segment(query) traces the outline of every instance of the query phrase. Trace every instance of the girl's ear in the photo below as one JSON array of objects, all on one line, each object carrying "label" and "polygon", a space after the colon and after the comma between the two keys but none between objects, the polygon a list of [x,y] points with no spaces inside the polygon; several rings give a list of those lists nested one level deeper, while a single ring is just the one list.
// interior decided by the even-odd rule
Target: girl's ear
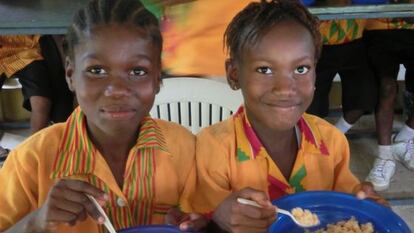
[{"label": "girl's ear", "polygon": [[240,88],[238,74],[237,66],[235,61],[231,59],[227,59],[225,63],[226,74],[228,83],[233,90],[237,90]]},{"label": "girl's ear", "polygon": [[66,57],[65,62],[65,71],[66,81],[69,89],[73,92],[74,92],[73,77],[74,69],[74,65],[72,61],[69,57]]},{"label": "girl's ear", "polygon": [[155,82],[155,94],[158,94],[160,90],[160,88],[162,84],[162,74],[160,73],[157,78]]}]

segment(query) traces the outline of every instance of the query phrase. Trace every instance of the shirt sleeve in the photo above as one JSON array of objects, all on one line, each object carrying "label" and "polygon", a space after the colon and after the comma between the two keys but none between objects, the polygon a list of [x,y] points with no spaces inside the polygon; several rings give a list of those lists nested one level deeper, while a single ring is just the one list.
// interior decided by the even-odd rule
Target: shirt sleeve
[{"label": "shirt sleeve", "polygon": [[334,173],[335,171],[334,191],[344,192],[348,193],[352,193],[356,190],[354,189],[361,183],[350,170],[350,154],[349,145],[347,140],[343,134],[339,134],[335,137],[338,137],[338,140],[336,140],[338,143],[337,147],[337,151],[335,159],[335,164]]},{"label": "shirt sleeve", "polygon": [[25,163],[21,160],[25,154],[20,154],[16,151],[12,151],[9,155],[4,165],[0,170],[0,185],[1,189],[0,196],[0,232],[3,232],[15,224],[28,214],[28,213],[33,212],[37,202],[34,194],[37,187],[33,178],[36,177],[35,170],[34,168],[32,173],[30,171],[31,167],[26,166],[30,163]]},{"label": "shirt sleeve", "polygon": [[226,142],[214,137],[209,131],[203,131],[197,136],[196,143],[196,175],[197,177],[195,194],[192,203],[194,210],[200,213],[210,213],[228,196],[232,193],[230,178],[230,167],[231,145],[228,149]]}]

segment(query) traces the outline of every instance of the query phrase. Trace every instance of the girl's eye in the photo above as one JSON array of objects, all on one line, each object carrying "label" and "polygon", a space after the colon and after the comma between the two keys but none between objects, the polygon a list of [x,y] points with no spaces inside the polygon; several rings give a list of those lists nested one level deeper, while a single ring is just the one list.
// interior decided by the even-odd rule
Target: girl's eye
[{"label": "girl's eye", "polygon": [[262,74],[271,74],[274,72],[268,67],[260,67],[256,69],[256,71]]},{"label": "girl's eye", "polygon": [[147,71],[144,70],[140,68],[136,68],[134,69],[130,72],[131,77],[132,76],[143,76],[147,74]]},{"label": "girl's eye", "polygon": [[296,68],[294,72],[296,74],[304,75],[305,74],[309,72],[310,68],[306,66],[301,66],[297,68]]},{"label": "girl's eye", "polygon": [[107,71],[104,69],[100,67],[90,67],[92,68],[88,68],[87,71],[88,72],[94,75],[103,75],[107,74]]}]

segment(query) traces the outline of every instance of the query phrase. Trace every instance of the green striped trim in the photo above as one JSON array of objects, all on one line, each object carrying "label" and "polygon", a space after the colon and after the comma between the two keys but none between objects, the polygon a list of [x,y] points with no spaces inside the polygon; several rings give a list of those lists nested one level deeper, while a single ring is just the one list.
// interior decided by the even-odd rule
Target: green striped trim
[{"label": "green striped trim", "polygon": [[55,159],[51,176],[52,179],[63,177],[81,175],[92,184],[102,190],[109,195],[109,200],[107,204],[104,208],[116,229],[121,229],[133,226],[151,224],[153,214],[164,213],[154,206],[155,192],[155,174],[156,170],[155,155],[158,150],[167,152],[165,139],[160,128],[153,119],[149,117],[145,117],[141,123],[140,130],[136,145],[131,149],[125,171],[125,178],[122,192],[126,198],[128,203],[126,207],[118,207],[117,202],[118,196],[111,190],[108,185],[94,175],[95,162],[95,158],[97,151],[87,134],[85,117],[80,108],[78,107],[67,120],[62,141],[60,145],[58,155]]},{"label": "green striped trim", "polygon": [[51,177],[52,179],[70,176],[72,175],[87,174],[93,173],[95,162],[96,148],[92,144],[86,132],[86,121],[84,115],[79,107],[78,107],[67,120],[60,146],[58,150],[58,154],[55,159],[52,169]]},{"label": "green striped trim", "polygon": [[298,170],[296,174],[292,176],[289,180],[289,184],[293,187],[295,188],[295,192],[300,192],[305,191],[305,189],[302,185],[301,183],[304,178],[305,176],[306,178],[307,173],[306,169],[304,165],[302,165],[302,167]]}]

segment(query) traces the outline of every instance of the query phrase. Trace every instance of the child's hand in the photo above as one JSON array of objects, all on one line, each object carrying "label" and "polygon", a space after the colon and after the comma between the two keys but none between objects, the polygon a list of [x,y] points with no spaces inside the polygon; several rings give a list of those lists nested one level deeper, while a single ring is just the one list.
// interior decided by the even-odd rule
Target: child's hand
[{"label": "child's hand", "polygon": [[[224,200],[216,209],[213,216],[213,221],[223,230],[228,232],[239,233],[245,232],[250,233],[263,232],[267,232],[270,225],[274,222],[276,217],[275,208],[270,202],[266,194],[263,192],[247,188],[234,193]],[[237,197],[253,200],[263,207],[262,208],[241,204],[237,202]]]},{"label": "child's hand", "polygon": [[35,224],[34,228],[36,228],[37,232],[54,232],[59,224],[64,223],[71,225],[75,225],[78,221],[82,221],[86,219],[87,215],[89,215],[99,223],[103,223],[104,219],[94,205],[85,194],[90,194],[101,204],[105,203],[108,197],[102,191],[88,183],[76,180],[59,180],[51,189],[43,206],[40,208],[35,216]]},{"label": "child's hand", "polygon": [[165,220],[167,224],[171,225],[175,225],[179,227],[181,231],[201,231],[206,228],[208,221],[209,220],[202,215],[194,213],[187,214],[182,212],[182,211],[177,208],[171,208],[167,213]]},{"label": "child's hand", "polygon": [[365,198],[371,199],[378,203],[388,207],[390,206],[387,200],[386,200],[376,193],[374,189],[372,184],[369,182],[362,182],[358,187],[356,193],[356,197],[359,199],[367,199]]}]

